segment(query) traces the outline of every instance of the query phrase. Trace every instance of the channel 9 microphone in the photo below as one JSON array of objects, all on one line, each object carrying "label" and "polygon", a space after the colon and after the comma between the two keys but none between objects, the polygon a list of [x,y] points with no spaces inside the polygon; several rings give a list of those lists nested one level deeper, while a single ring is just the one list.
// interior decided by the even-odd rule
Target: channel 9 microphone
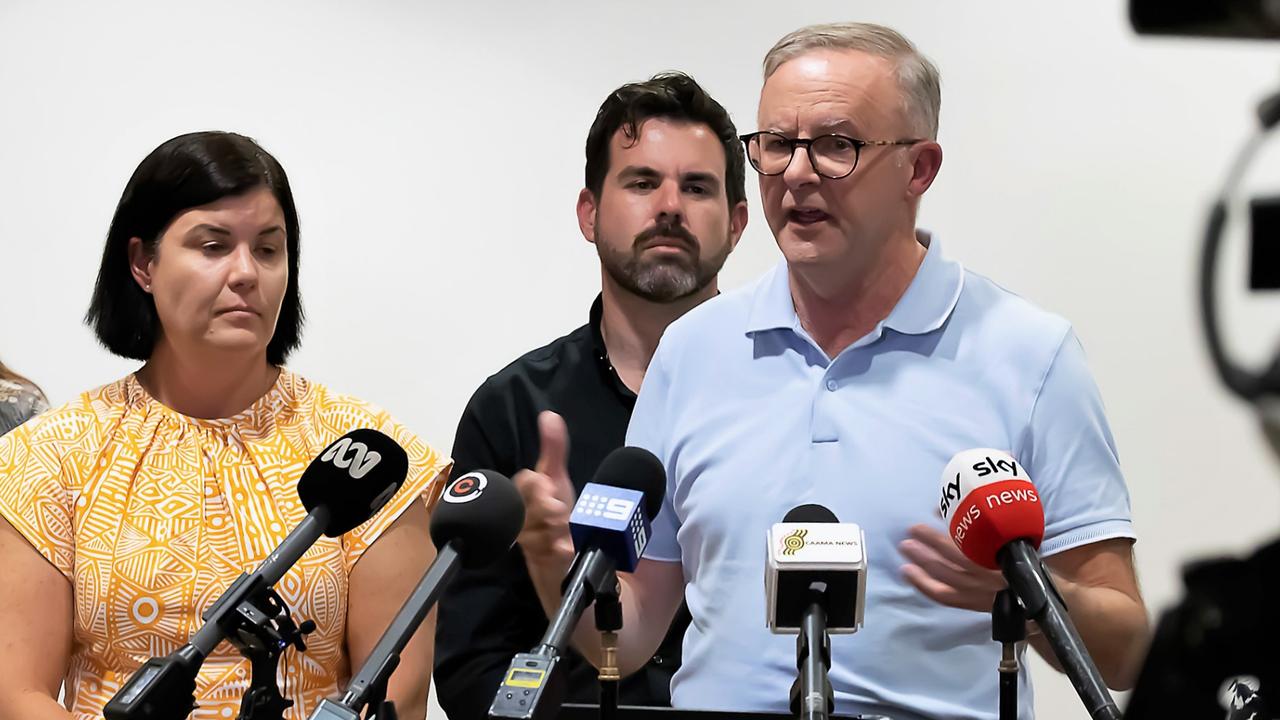
[{"label": "channel 9 microphone", "polygon": [[399,662],[400,654],[459,568],[475,569],[488,566],[505,556],[515,542],[523,526],[525,511],[522,499],[511,480],[493,470],[478,470],[461,476],[447,485],[431,517],[430,534],[439,553],[349,685],[341,699],[324,699],[310,716],[311,720],[356,720],[365,707],[373,708],[366,716],[387,720],[395,717],[389,708],[383,709],[387,681]]},{"label": "channel 9 microphone", "polygon": [[1120,713],[1068,614],[1057,590],[1039,558],[1038,549],[1044,535],[1045,519],[1038,491],[1023,467],[1004,451],[980,448],[960,452],[951,459],[943,473],[939,509],[953,541],[965,556],[980,566],[1001,571],[1029,617],[1035,621],[1092,717],[1119,720]]},{"label": "channel 9 microphone", "polygon": [[828,717],[834,710],[834,697],[828,678],[831,660],[829,633],[854,633],[863,624],[867,565],[863,532],[856,524],[839,522],[833,512],[821,505],[809,504],[792,508],[780,523],[774,524],[767,533],[767,561],[765,577],[767,626],[776,634],[797,634],[797,679],[791,690],[791,712],[800,718],[819,720]]},{"label": "channel 9 microphone", "polygon": [[204,624],[188,643],[164,658],[153,658],[136,671],[103,709],[106,720],[176,720],[187,717],[195,707],[194,696],[197,674],[204,660],[224,640],[245,629],[246,618],[262,615],[251,603],[272,587],[322,535],[339,537],[367,521],[392,498],[408,475],[408,454],[392,438],[374,429],[354,429],[325,448],[307,467],[298,482],[298,494],[308,514],[252,573],[242,574],[202,616]]},{"label": "channel 9 microphone", "polygon": [[563,672],[559,664],[581,615],[600,591],[609,592],[609,584],[616,584],[615,569],[630,573],[637,565],[650,536],[650,522],[660,509],[665,490],[665,468],[655,456],[642,448],[622,447],[611,452],[601,463],[592,481],[585,486],[570,515],[570,530],[577,555],[565,583],[562,601],[540,643],[532,652],[516,654],[491,705],[488,717],[533,720],[555,716],[560,711],[565,691]]}]

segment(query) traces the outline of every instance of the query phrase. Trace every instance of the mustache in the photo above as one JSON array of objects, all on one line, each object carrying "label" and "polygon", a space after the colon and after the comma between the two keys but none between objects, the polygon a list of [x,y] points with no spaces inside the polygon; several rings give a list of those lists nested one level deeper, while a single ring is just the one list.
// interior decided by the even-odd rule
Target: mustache
[{"label": "mustache", "polygon": [[694,251],[700,246],[697,238],[678,221],[665,220],[660,221],[652,227],[645,230],[636,236],[634,245],[638,247],[657,237],[668,237],[683,240]]}]

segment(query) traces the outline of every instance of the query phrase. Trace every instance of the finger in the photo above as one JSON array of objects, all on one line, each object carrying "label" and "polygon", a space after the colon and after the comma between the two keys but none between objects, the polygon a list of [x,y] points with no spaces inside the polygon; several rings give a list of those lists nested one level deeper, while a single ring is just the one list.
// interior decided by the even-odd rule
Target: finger
[{"label": "finger", "polygon": [[949,536],[928,525],[914,525],[909,530],[909,538],[917,541],[930,548],[949,562],[965,570],[980,574],[999,575],[998,571],[994,571],[983,567],[975,563],[963,554]]},{"label": "finger", "polygon": [[950,606],[959,606],[962,599],[961,594],[953,587],[932,577],[919,566],[911,564],[901,566],[901,573],[908,582],[923,594],[938,603]]},{"label": "finger", "polygon": [[956,546],[951,537],[928,525],[918,524],[909,528],[908,534],[910,538],[934,549],[945,557],[952,558],[964,558],[963,554]]},{"label": "finger", "polygon": [[566,536],[557,540],[554,545],[555,553],[563,557],[571,557],[575,554],[575,550],[572,539],[570,537]]},{"label": "finger", "polygon": [[545,411],[540,413],[537,419],[539,434],[539,457],[534,469],[538,472],[553,478],[567,478],[568,430],[563,418],[554,412]]},{"label": "finger", "polygon": [[547,493],[545,489],[549,484],[548,480],[540,473],[528,470],[520,470],[512,478],[513,483],[528,507],[536,500]]},{"label": "finger", "polygon": [[547,518],[569,513],[565,503],[556,493],[554,482],[543,474],[527,470],[523,470],[517,473],[513,480],[526,508],[525,526],[530,527],[543,523]]},{"label": "finger", "polygon": [[971,576],[962,568],[944,558],[931,548],[912,539],[908,539],[901,542],[899,548],[904,557],[931,577],[939,581],[958,589],[977,587],[982,587],[981,583]]}]

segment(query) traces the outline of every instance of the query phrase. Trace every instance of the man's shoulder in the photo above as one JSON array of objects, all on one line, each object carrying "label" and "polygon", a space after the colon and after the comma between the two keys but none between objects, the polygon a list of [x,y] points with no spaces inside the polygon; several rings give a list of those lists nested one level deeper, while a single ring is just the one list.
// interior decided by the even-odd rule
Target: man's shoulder
[{"label": "man's shoulder", "polygon": [[963,290],[956,307],[956,314],[960,321],[984,337],[999,341],[1003,347],[1015,352],[1035,349],[1053,353],[1071,331],[1071,323],[1063,316],[1045,309],[979,273],[966,269]]},{"label": "man's shoulder", "polygon": [[524,353],[490,376],[479,386],[472,400],[505,396],[515,388],[527,386],[545,386],[555,374],[565,367],[566,361],[576,360],[583,353],[592,353],[591,325],[582,325],[573,331],[537,348]]}]

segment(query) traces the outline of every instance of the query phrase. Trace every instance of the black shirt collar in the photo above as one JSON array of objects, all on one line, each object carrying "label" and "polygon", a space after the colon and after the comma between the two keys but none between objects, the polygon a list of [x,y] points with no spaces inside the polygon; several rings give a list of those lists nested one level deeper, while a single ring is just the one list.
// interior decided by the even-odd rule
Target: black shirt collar
[{"label": "black shirt collar", "polygon": [[618,375],[610,360],[603,336],[602,329],[603,307],[602,294],[598,294],[591,307],[589,317],[589,324],[593,354],[602,373],[608,384],[612,387],[625,399],[633,403],[636,396],[625,384]]}]

